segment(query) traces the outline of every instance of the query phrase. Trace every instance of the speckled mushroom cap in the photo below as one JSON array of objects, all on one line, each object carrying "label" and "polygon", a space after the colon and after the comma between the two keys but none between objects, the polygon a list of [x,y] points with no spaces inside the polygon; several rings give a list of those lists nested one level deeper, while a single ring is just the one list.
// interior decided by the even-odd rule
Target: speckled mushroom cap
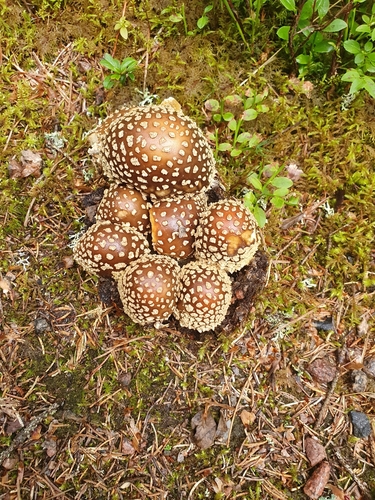
[{"label": "speckled mushroom cap", "polygon": [[183,267],[180,276],[180,289],[179,298],[175,315],[179,321],[181,326],[202,332],[217,328],[224,319],[231,302],[232,292],[231,281],[227,273],[215,265],[204,262],[199,262],[193,261]]},{"label": "speckled mushroom cap", "polygon": [[133,189],[128,188],[124,186],[111,185],[105,192],[96,212],[96,219],[118,223],[125,223],[135,228],[144,234],[150,227],[147,198],[141,193]]},{"label": "speckled mushroom cap", "polygon": [[135,322],[144,325],[150,324],[159,327],[162,322],[167,320],[174,311],[176,304],[179,285],[179,278],[180,268],[175,260],[168,256],[150,255],[146,255],[131,263],[123,272],[116,275],[118,282],[118,289],[125,313]]},{"label": "speckled mushroom cap", "polygon": [[206,207],[206,198],[204,194],[189,198],[169,199],[155,202],[150,209],[150,217],[151,225],[152,243],[154,250],[160,254],[169,255],[177,259],[185,259],[194,253],[195,234],[199,221],[200,215]]},{"label": "speckled mushroom cap", "polygon": [[260,243],[259,231],[257,223],[254,217],[251,213],[243,204],[240,200],[232,199],[228,199],[219,201],[210,205],[207,210],[202,215],[200,224],[197,230],[196,239],[196,258],[213,262],[218,264],[229,272],[232,273],[249,264],[257,250]]},{"label": "speckled mushroom cap", "polygon": [[103,164],[104,172],[110,180],[119,184],[125,184],[153,197],[159,199],[207,190],[212,182],[216,172],[214,158],[208,142],[199,127],[189,118],[169,104],[163,104],[117,110],[88,136],[92,146],[90,151],[98,156],[98,160]]},{"label": "speckled mushroom cap", "polygon": [[73,251],[73,256],[76,262],[83,267],[86,271],[98,276],[111,276],[112,273],[122,270],[132,261],[138,258],[142,255],[150,253],[149,245],[147,239],[135,229],[126,225],[113,223],[106,221],[99,221],[88,229],[79,240]]}]

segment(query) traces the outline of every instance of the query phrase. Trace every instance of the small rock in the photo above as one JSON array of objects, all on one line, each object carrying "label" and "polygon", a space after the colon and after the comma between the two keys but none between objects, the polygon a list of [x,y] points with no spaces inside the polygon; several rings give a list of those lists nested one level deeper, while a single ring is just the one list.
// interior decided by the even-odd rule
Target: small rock
[{"label": "small rock", "polygon": [[353,386],[353,392],[357,393],[361,393],[366,391],[367,381],[367,375],[361,370],[353,370],[352,372]]},{"label": "small rock", "polygon": [[309,498],[317,500],[322,494],[327,483],[329,479],[331,469],[330,465],[327,461],[323,461],[318,467],[311,476],[306,483],[303,491]]},{"label": "small rock", "polygon": [[328,317],[321,321],[315,321],[313,324],[317,330],[328,331],[334,330],[334,326],[332,317]]},{"label": "small rock", "polygon": [[118,376],[118,381],[123,388],[127,387],[130,385],[132,378],[131,373],[129,372],[120,372]]},{"label": "small rock", "polygon": [[316,465],[322,461],[327,459],[325,448],[315,439],[311,437],[307,437],[305,441],[305,452],[308,459],[312,467]]},{"label": "small rock", "polygon": [[34,329],[36,334],[41,334],[51,330],[51,326],[48,321],[44,318],[43,317],[39,317],[35,319],[34,324]]},{"label": "small rock", "polygon": [[375,357],[371,357],[373,358],[368,358],[365,362],[365,367],[367,375],[371,376],[371,377],[375,378]]},{"label": "small rock", "polygon": [[366,438],[370,435],[372,430],[370,421],[368,417],[364,413],[356,411],[350,411],[349,414],[353,427],[353,435],[358,438]]},{"label": "small rock", "polygon": [[326,383],[330,382],[335,378],[336,374],[336,367],[331,360],[324,358],[318,358],[308,365],[307,370],[311,375],[314,379],[320,383]]}]

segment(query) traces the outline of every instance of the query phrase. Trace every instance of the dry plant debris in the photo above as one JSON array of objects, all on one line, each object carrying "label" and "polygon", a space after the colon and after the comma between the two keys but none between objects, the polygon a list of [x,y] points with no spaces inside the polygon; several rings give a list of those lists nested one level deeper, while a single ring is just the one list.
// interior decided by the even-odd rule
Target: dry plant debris
[{"label": "dry plant debris", "polygon": [[[340,110],[341,97],[328,99],[317,86],[307,98],[283,73],[277,57],[259,71],[263,59],[250,58],[224,29],[193,36],[175,36],[179,27],[169,21],[170,14],[161,14],[166,2],[127,2],[124,17],[131,23],[127,45],[118,40],[116,57],[139,56],[141,68],[135,82],[107,93],[101,88],[102,72],[98,62],[113,40],[115,20],[122,18],[123,6],[113,3],[15,2],[1,6],[1,102],[6,103],[1,116],[0,158],[0,496],[6,500],[29,498],[76,500],[188,499],[213,498],[281,500],[313,498],[372,499],[375,489],[374,395],[375,391],[374,282],[374,121],[372,103],[360,95],[347,110]],[[268,282],[245,322],[245,301],[252,302],[253,293],[246,270],[239,271],[240,286],[235,290],[236,301],[231,304],[238,326],[222,324],[222,330],[203,334],[171,328],[158,331],[136,327],[118,307],[111,280],[92,278],[72,264],[72,244],[97,209],[84,210],[99,203],[106,185],[101,172],[90,162],[83,134],[122,103],[138,104],[147,94],[138,95],[136,88],[162,99],[173,94],[205,132],[215,127],[201,111],[208,96],[222,97],[252,88],[260,93],[267,86],[269,112],[249,125],[264,139],[260,153],[251,154],[234,168],[223,153],[217,169],[232,193],[238,197],[248,174],[261,163],[291,165],[300,206],[267,211],[269,221],[264,231],[266,255],[257,254],[252,272],[261,285],[265,270]],[[216,433],[210,447],[198,447],[191,424],[196,414],[206,415]],[[11,178],[8,167],[12,159],[23,174],[28,166],[20,163],[24,150],[39,155],[43,162],[26,176]],[[315,360],[328,360],[335,369],[334,379],[319,381],[308,369]],[[354,437],[349,411],[361,412],[371,425],[367,437]],[[306,444],[310,438],[323,445],[327,458],[313,466],[308,459]],[[191,1],[186,16],[191,27],[201,13],[201,2]],[[359,370],[367,375],[365,391],[354,390]],[[93,193],[87,207],[81,207],[87,193]]]}]

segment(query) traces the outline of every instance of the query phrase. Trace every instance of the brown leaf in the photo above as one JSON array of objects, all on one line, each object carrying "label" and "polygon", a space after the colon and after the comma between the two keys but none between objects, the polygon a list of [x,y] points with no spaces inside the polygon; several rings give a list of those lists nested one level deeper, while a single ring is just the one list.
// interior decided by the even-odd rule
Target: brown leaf
[{"label": "brown leaf", "polygon": [[296,164],[292,163],[286,167],[286,171],[288,175],[289,178],[293,181],[298,181],[303,174],[304,173]]},{"label": "brown leaf", "polygon": [[329,479],[331,469],[330,465],[327,461],[323,461],[314,472],[311,476],[306,483],[303,491],[310,499],[317,500],[321,496],[324,490]]},{"label": "brown leaf", "polygon": [[7,424],[5,430],[5,432],[8,436],[15,432],[24,427],[23,422],[18,419],[14,419],[16,420],[10,420]]},{"label": "brown leaf", "polygon": [[136,450],[130,442],[126,439],[124,439],[121,446],[121,450],[123,454],[128,455],[133,455],[136,451]]},{"label": "brown leaf", "polygon": [[0,279],[0,288],[2,289],[4,294],[7,295],[11,288],[11,282],[6,279]]},{"label": "brown leaf", "polygon": [[194,437],[197,446],[202,449],[206,449],[212,446],[214,442],[216,434],[217,426],[215,421],[210,411],[205,412],[200,410],[192,419],[191,424],[193,430],[195,430]]},{"label": "brown leaf", "polygon": [[40,177],[41,173],[42,159],[39,153],[35,153],[30,150],[25,150],[21,152],[20,162],[14,159],[10,160],[8,167],[8,170],[10,178],[25,178],[29,176]]},{"label": "brown leaf", "polygon": [[318,358],[308,365],[307,370],[315,380],[321,383],[326,383],[331,382],[335,378],[336,372],[336,367],[333,362],[328,359],[324,358]]},{"label": "brown leaf", "polygon": [[30,437],[31,440],[35,441],[39,440],[41,436],[41,432],[42,426],[39,425],[32,433]]},{"label": "brown leaf", "polygon": [[230,424],[230,420],[226,420],[223,413],[221,411],[219,421],[217,427],[215,439],[216,439],[222,442],[226,442],[228,438],[229,428]]},{"label": "brown leaf", "polygon": [[311,437],[307,437],[305,441],[305,452],[308,459],[311,465],[311,466],[315,466],[323,460],[327,459],[325,448],[315,439]]},{"label": "brown leaf", "polygon": [[42,446],[46,451],[46,453],[48,457],[51,457],[55,455],[57,451],[57,447],[56,440],[54,439],[47,439],[43,442]]},{"label": "brown leaf", "polygon": [[255,420],[256,419],[256,415],[252,412],[250,412],[246,410],[242,410],[242,411],[240,414],[240,418],[244,426],[247,427],[252,424]]}]

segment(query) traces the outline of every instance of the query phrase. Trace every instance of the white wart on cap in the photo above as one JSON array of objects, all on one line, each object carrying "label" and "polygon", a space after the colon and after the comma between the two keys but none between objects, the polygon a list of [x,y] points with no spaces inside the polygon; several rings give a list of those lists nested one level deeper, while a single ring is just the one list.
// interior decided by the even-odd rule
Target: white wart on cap
[{"label": "white wart on cap", "polygon": [[99,221],[88,229],[79,240],[73,251],[73,256],[76,262],[88,272],[98,276],[106,277],[111,276],[113,272],[117,272],[123,270],[132,261],[138,258],[142,255],[150,253],[150,249],[147,239],[135,229],[126,225],[113,223],[106,221]]},{"label": "white wart on cap", "polygon": [[89,137],[92,147],[91,152],[98,154],[98,159],[103,164],[104,172],[109,179],[120,184],[126,184],[154,198],[164,198],[207,190],[211,184],[216,172],[214,158],[209,144],[199,127],[189,118],[169,105],[150,106],[122,109],[107,118]]},{"label": "white wart on cap", "polygon": [[177,295],[179,287],[179,278],[180,268],[175,260],[168,256],[146,255],[131,263],[123,272],[115,276],[118,281],[118,289],[125,313],[135,322],[144,325],[153,325],[157,328],[174,313],[177,299]]},{"label": "white wart on cap", "polygon": [[181,283],[180,288],[179,299],[177,303],[176,316],[179,321],[181,326],[202,332],[214,329],[224,320],[231,301],[232,293],[231,281],[227,273],[213,264],[193,261],[183,267],[180,276]]},{"label": "white wart on cap", "polygon": [[250,263],[254,256],[260,244],[260,237],[257,223],[254,217],[251,213],[243,204],[240,200],[232,199],[218,201],[210,205],[207,210],[202,215],[196,236],[196,258],[213,262],[218,264],[229,272],[232,273],[239,270]]},{"label": "white wart on cap", "polygon": [[124,186],[111,185],[105,192],[96,212],[96,219],[101,220],[119,223],[125,223],[135,228],[139,231],[143,233],[150,228],[147,198],[142,193]]},{"label": "white wart on cap", "polygon": [[199,218],[206,205],[205,195],[198,195],[190,198],[169,199],[155,202],[150,209],[150,218],[151,224],[152,242],[154,250],[160,254],[168,255],[178,259],[185,259],[194,253],[195,234],[199,222]]}]

